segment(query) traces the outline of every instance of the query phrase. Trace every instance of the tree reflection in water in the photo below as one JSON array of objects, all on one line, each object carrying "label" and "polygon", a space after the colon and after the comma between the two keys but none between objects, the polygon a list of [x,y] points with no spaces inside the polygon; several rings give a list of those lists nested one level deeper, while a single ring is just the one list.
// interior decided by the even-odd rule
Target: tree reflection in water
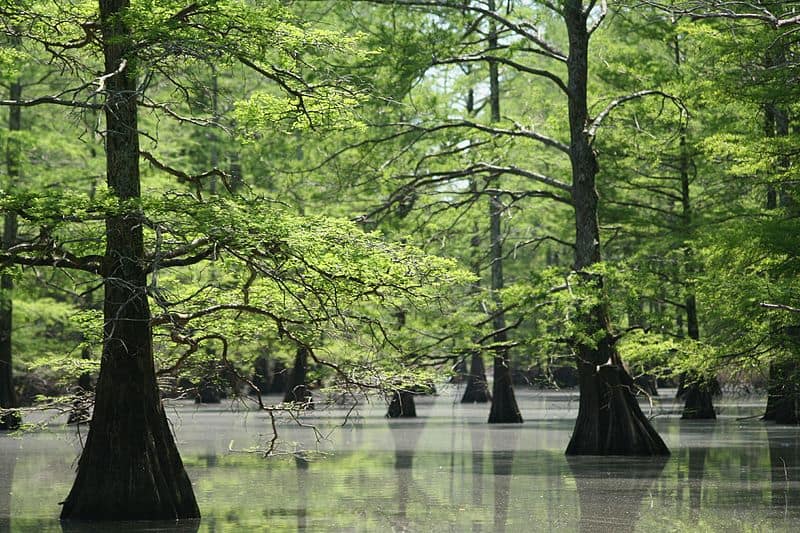
[{"label": "tree reflection in water", "polygon": [[771,500],[773,508],[777,511],[779,516],[785,519],[795,521],[798,517],[798,509],[800,509],[800,433],[795,426],[777,426],[767,425],[767,431],[770,455],[771,477]]},{"label": "tree reflection in water", "polygon": [[511,495],[511,485],[514,454],[519,438],[519,432],[516,427],[505,428],[501,427],[492,427],[490,434],[490,439],[493,452],[492,453],[494,489],[494,532],[506,532],[508,512]]},{"label": "tree reflection in water", "polygon": [[[682,464],[685,459],[688,479],[686,483],[689,490],[689,502],[692,519],[696,520],[699,516],[702,504],[702,487],[706,461],[710,450],[703,441],[698,442],[698,435],[702,435],[704,439],[712,442],[716,425],[701,421],[679,420],[679,431],[681,442],[681,448],[686,448],[686,454],[681,453],[680,460]],[[679,499],[682,491],[683,483],[679,483]]]},{"label": "tree reflection in water", "polygon": [[413,463],[416,446],[423,431],[426,418],[416,418],[406,421],[390,421],[389,426],[395,445],[395,457],[394,466],[397,485],[397,503],[398,509],[393,530],[399,532],[410,531],[409,522],[407,518],[407,508],[411,495],[410,490],[413,483]]},{"label": "tree reflection in water", "polygon": [[12,438],[3,436],[0,442],[0,533],[11,533],[11,502],[12,490],[15,466],[21,443]]},{"label": "tree reflection in water", "polygon": [[651,486],[661,475],[668,458],[661,457],[601,456],[568,456],[567,461],[577,488],[580,512],[580,532],[634,531],[640,515],[640,508],[645,497],[649,495]]}]

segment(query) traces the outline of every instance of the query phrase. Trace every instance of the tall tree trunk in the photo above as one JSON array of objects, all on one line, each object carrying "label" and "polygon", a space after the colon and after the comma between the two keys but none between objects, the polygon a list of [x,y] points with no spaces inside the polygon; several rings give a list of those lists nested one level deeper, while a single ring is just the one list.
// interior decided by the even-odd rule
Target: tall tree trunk
[{"label": "tall tree trunk", "polygon": [[491,239],[492,253],[492,295],[496,309],[493,321],[493,326],[495,333],[493,337],[494,346],[494,376],[491,408],[488,423],[519,423],[523,422],[515,397],[507,345],[508,338],[504,314],[499,310],[502,306],[497,290],[503,287],[502,254],[500,228],[500,218],[494,214],[503,209],[497,197],[492,195]]},{"label": "tall tree trunk", "polygon": [[[491,294],[495,309],[492,323],[495,333],[492,339],[495,345],[493,366],[494,376],[491,408],[488,423],[519,423],[523,422],[515,397],[507,345],[508,339],[505,317],[498,291],[504,288],[502,246],[501,219],[504,209],[499,194],[491,194],[489,205],[490,226]],[[491,122],[500,122],[499,72],[497,61],[489,61]],[[498,37],[495,22],[491,19],[489,29],[488,42],[489,48],[496,48],[498,44]],[[496,9],[495,0],[489,0],[488,8],[493,11]],[[493,178],[499,183],[499,175]]]},{"label": "tall tree trunk", "polygon": [[[61,518],[71,520],[169,520],[199,517],[199,510],[161,403],[155,375],[146,275],[144,270],[143,215],[138,209],[132,208],[126,212],[106,217],[106,248],[103,270],[105,294],[103,351],[90,430],[78,465],[76,481],[63,504]],[[106,80],[107,99],[105,104],[107,176],[108,187],[120,201],[137,200],[140,196],[139,157],[136,72],[123,15],[129,6],[129,0],[99,0],[106,73],[117,73]]]},{"label": "tall tree trunk", "polygon": [[[603,334],[594,345],[576,338],[573,347],[577,360],[580,392],[579,411],[574,431],[566,452],[571,455],[667,455],[669,451],[642,411],[634,394],[633,380],[624,367],[615,346],[606,305],[598,304],[586,310],[581,318],[587,334],[597,339],[596,331]],[[568,75],[570,138],[570,157],[572,169],[572,196],[575,212],[576,231],[574,268],[586,283],[591,283],[601,290],[603,281],[599,276],[587,274],[585,270],[601,260],[598,215],[598,196],[595,184],[598,164],[585,129],[589,121],[587,99],[589,34],[587,30],[587,17],[581,0],[566,0],[564,4],[564,14],[569,40]]]},{"label": "tall tree trunk", "polygon": [[[681,389],[684,396],[684,406],[681,419],[715,419],[716,415],[713,403],[713,395],[720,389],[716,376],[709,376],[683,375],[681,379]],[[690,192],[690,156],[686,143],[686,134],[685,129],[680,136],[680,170],[683,229],[688,241],[693,232],[693,225]],[[687,294],[685,298],[685,306],[687,325],[687,333],[690,339],[698,341],[700,336],[696,297],[692,280],[688,279],[685,281],[687,288]],[[689,279],[695,274],[694,256],[693,251],[687,241],[685,252],[685,272]],[[679,54],[676,53],[677,58],[679,62]]]},{"label": "tall tree trunk", "polygon": [[[4,272],[0,277],[0,409],[12,409],[18,407],[13,381],[12,350],[13,280],[10,274]],[[9,111],[8,131],[9,135],[6,154],[6,167],[9,181],[5,186],[12,190],[20,174],[20,143],[16,135],[21,129],[21,108],[17,106],[10,106]],[[17,219],[15,213],[7,213],[4,217],[2,244],[2,250],[8,250],[17,240]],[[13,430],[21,425],[21,417],[17,411],[12,411],[5,414],[0,413],[0,430]],[[21,100],[22,87],[18,79],[10,85],[9,98],[13,100]]]}]

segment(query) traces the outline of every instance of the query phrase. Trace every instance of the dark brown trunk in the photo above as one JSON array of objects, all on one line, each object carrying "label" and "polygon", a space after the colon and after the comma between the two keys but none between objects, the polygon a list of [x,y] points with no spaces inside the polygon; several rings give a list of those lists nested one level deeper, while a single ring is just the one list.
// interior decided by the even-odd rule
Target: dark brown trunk
[{"label": "dark brown trunk", "polygon": [[[566,452],[571,455],[668,455],[668,449],[641,410],[634,394],[633,381],[623,365],[615,347],[606,305],[598,304],[585,311],[582,321],[588,335],[597,338],[596,332],[603,333],[595,345],[576,340],[573,346],[577,359],[580,392],[579,411],[574,431]],[[568,74],[570,138],[570,157],[572,169],[572,196],[575,212],[576,232],[574,270],[580,273],[584,283],[591,283],[601,290],[603,281],[600,277],[588,274],[585,270],[601,260],[598,215],[598,196],[595,184],[598,165],[586,131],[589,120],[587,101],[589,35],[587,29],[587,15],[580,0],[566,0],[564,4],[564,14],[569,40]]]},{"label": "dark brown trunk", "polygon": [[[67,424],[79,424],[88,422],[91,418],[90,409],[91,400],[90,395],[92,391],[92,378],[90,373],[84,372],[79,376],[78,385],[76,392],[76,397],[69,415]],[[87,360],[91,358],[91,350],[86,346],[82,351],[82,359]]]},{"label": "dark brown trunk", "polygon": [[[498,194],[491,194],[489,206],[490,226],[491,294],[495,310],[495,314],[492,322],[495,333],[493,337],[494,349],[492,401],[488,423],[522,423],[523,421],[515,396],[507,344],[508,340],[505,315],[502,309],[502,303],[498,292],[504,288],[501,222],[504,207]],[[491,119],[493,123],[501,121],[500,109],[499,76],[498,64],[494,61],[489,61]],[[498,47],[498,37],[495,23],[492,18],[489,23],[488,46],[492,48]],[[489,0],[488,7],[493,12],[496,8],[496,0]],[[499,185],[499,176],[495,176],[495,182]]]},{"label": "dark brown trunk", "polygon": [[271,381],[269,371],[269,359],[267,355],[259,356],[254,363],[253,374],[253,385],[258,388],[258,391],[252,391],[262,394],[266,394],[270,391]]},{"label": "dark brown trunk", "polygon": [[[199,510],[161,403],[155,375],[146,275],[143,266],[144,247],[143,242],[142,213],[134,207],[128,211],[106,218],[106,249],[103,270],[105,294],[103,351],[90,430],[78,465],[76,481],[63,504],[62,520],[170,520],[199,517]],[[128,49],[127,32],[122,15],[129,6],[128,0],[100,0],[100,9],[106,73],[122,70],[106,80],[106,150],[108,187],[122,202],[140,198],[139,155],[135,69]]]},{"label": "dark brown trunk", "polygon": [[684,406],[681,418],[686,420],[715,419],[716,415],[713,403],[713,395],[718,386],[716,382],[716,378],[704,379],[693,379],[689,378],[688,382],[683,381],[683,395],[685,399]]},{"label": "dark brown trunk", "polygon": [[515,397],[507,345],[508,339],[504,314],[500,311],[502,304],[497,291],[503,287],[502,252],[502,238],[500,232],[500,222],[499,213],[504,209],[497,196],[491,196],[491,254],[492,262],[491,267],[492,277],[491,281],[492,295],[496,309],[493,321],[493,327],[495,332],[493,336],[494,348],[494,364],[493,369],[494,377],[492,393],[492,403],[488,423],[519,423],[523,422]]},{"label": "dark brown trunk", "polygon": [[467,384],[462,398],[460,403],[485,403],[491,400],[485,372],[485,367],[482,354],[479,350],[474,350],[471,357],[470,370],[467,379]]},{"label": "dark brown trunk", "polygon": [[[0,430],[15,430],[21,425],[21,417],[18,411],[1,412],[5,409],[15,409],[18,405],[13,382],[13,357],[12,350],[13,280],[11,274],[3,273],[0,278]],[[7,186],[12,190],[20,174],[20,144],[16,136],[21,129],[21,108],[17,106],[10,106],[9,111],[8,131],[9,137],[6,150],[6,167],[8,178]],[[15,213],[7,213],[4,217],[2,244],[2,250],[8,250],[17,240],[17,219]],[[10,100],[20,100],[22,92],[21,84],[18,80],[11,83],[9,94]]]},{"label": "dark brown trunk", "polygon": [[[720,390],[719,384],[716,377],[694,376],[682,376],[679,389],[685,400],[682,416],[683,419],[715,419],[716,415],[712,397]],[[680,141],[681,154],[680,165],[682,212],[682,221],[687,241],[685,253],[685,268],[687,279],[695,276],[695,263],[693,251],[688,242],[693,233],[693,226],[690,191],[690,156],[686,144],[686,135],[683,131]],[[697,341],[700,339],[700,333],[696,298],[693,281],[687,280],[687,295],[685,299],[685,305],[687,325],[687,333],[690,339]]]},{"label": "dark brown trunk", "polygon": [[306,383],[308,354],[308,349],[300,346],[297,350],[293,370],[291,373],[287,390],[283,402],[292,402],[298,404],[305,409],[314,409],[314,405],[311,393]]},{"label": "dark brown trunk", "polygon": [[417,417],[414,399],[414,395],[412,392],[404,390],[397,390],[392,393],[392,397],[386,415],[389,418],[412,418]]},{"label": "dark brown trunk", "polygon": [[288,383],[288,370],[282,360],[276,360],[273,366],[272,373],[272,379],[269,391],[270,394],[283,394],[287,391]]},{"label": "dark brown trunk", "polygon": [[796,425],[800,423],[800,389],[798,385],[800,378],[796,361],[785,361],[773,362],[770,366],[770,372],[768,390],[768,400],[765,414],[762,419],[773,421],[778,424]]}]

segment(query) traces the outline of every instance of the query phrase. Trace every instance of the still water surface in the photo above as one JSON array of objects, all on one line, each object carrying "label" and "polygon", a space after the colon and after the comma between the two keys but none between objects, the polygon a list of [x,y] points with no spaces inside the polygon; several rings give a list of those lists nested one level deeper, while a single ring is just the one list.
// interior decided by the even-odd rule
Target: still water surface
[{"label": "still water surface", "polygon": [[[179,402],[170,403],[169,415],[203,515],[200,523],[160,524],[79,525],[62,526],[65,531],[204,531],[412,531],[416,532],[585,531],[610,532],[641,531],[800,531],[800,428],[776,427],[748,417],[764,409],[761,399],[725,399],[719,404],[721,418],[714,422],[686,422],[679,420],[670,390],[652,408],[656,426],[673,452],[667,460],[591,457],[566,459],[563,453],[570,436],[577,407],[576,394],[518,391],[524,425],[487,426],[488,406],[457,404],[458,391],[443,390],[439,396],[417,399],[418,419],[387,421],[382,403],[362,406],[339,428],[348,410],[340,408],[306,414],[301,421],[316,427],[301,427],[289,420],[280,423],[279,457],[267,459],[260,453],[271,437],[269,416],[230,405],[202,406]],[[58,504],[70,490],[81,439],[74,428],[52,423],[49,429],[18,436],[0,435],[0,532],[61,532]]]}]

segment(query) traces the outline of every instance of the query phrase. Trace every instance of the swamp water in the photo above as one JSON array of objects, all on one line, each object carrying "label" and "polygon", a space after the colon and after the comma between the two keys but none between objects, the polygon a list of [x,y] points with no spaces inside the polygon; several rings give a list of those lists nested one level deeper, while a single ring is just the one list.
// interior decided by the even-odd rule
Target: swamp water
[{"label": "swamp water", "polygon": [[[596,457],[566,458],[563,453],[571,433],[577,408],[577,394],[564,392],[518,391],[517,396],[525,424],[487,426],[488,405],[458,405],[460,391],[444,389],[439,396],[417,398],[418,419],[386,420],[383,402],[362,406],[339,428],[348,411],[340,407],[302,416],[303,428],[291,420],[278,423],[281,457],[266,459],[255,450],[265,448],[272,434],[269,416],[229,405],[203,406],[171,401],[168,413],[203,516],[199,523],[64,525],[63,531],[204,531],[418,531],[422,532],[577,531],[800,531],[800,428],[767,425],[752,417],[763,409],[763,401],[737,398],[719,401],[720,417],[716,422],[681,422],[670,389],[651,407],[656,427],[673,453],[665,460]],[[81,440],[75,428],[52,423],[49,429],[18,436],[0,434],[0,533],[62,531],[58,504],[70,490]],[[314,450],[309,454],[292,454],[293,450]]]}]

